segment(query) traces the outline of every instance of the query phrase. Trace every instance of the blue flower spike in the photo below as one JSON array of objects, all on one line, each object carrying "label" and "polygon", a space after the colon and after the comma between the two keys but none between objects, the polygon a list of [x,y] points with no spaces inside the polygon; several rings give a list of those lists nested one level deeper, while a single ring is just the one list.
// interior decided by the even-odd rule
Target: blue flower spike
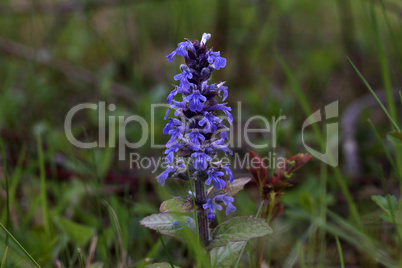
[{"label": "blue flower spike", "polygon": [[[228,97],[228,87],[222,82],[207,84],[213,72],[226,66],[226,59],[222,57],[220,51],[216,52],[207,48],[207,41],[211,38],[211,34],[204,32],[200,42],[187,40],[178,44],[177,48],[166,57],[169,62],[173,61],[174,56],[178,55],[184,58],[185,63],[180,66],[181,73],[175,75],[174,79],[178,83],[168,95],[166,100],[169,105],[165,118],[169,120],[163,130],[164,135],[170,135],[165,152],[166,156],[165,161],[167,167],[165,171],[156,178],[162,186],[168,178],[192,179],[195,184],[201,184],[202,191],[206,191],[207,187],[215,187],[215,196],[208,196],[197,193],[197,202],[204,208],[205,217],[210,221],[214,220],[217,212],[223,209],[222,205],[226,206],[226,214],[237,210],[233,204],[234,199],[223,192],[228,183],[232,183],[234,179],[228,164],[224,164],[216,160],[219,154],[233,154],[227,145],[229,128],[223,123],[227,121],[232,125],[233,119],[230,107],[223,103]],[[171,223],[177,228],[189,227],[193,229],[191,219],[187,223],[177,222]],[[169,117],[169,110],[174,110],[175,118]],[[221,99],[220,103],[217,99]]]}]

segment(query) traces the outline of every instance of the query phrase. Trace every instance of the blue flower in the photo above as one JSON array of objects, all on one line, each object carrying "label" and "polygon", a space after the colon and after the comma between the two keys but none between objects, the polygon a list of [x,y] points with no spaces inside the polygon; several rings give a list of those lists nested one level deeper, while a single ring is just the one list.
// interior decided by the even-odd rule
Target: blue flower
[{"label": "blue flower", "polygon": [[200,43],[205,45],[207,41],[211,38],[211,34],[207,33],[204,33],[202,36],[201,42]]},{"label": "blue flower", "polygon": [[171,136],[171,137],[167,144],[169,144],[173,142],[175,142],[178,140],[176,139],[181,139],[183,136],[182,131],[182,127],[176,127],[176,128],[169,130],[168,134],[172,135]]},{"label": "blue flower", "polygon": [[[212,36],[204,32],[200,43],[187,41],[179,43],[177,49],[167,56],[168,61],[172,61],[176,54],[183,56],[186,64],[180,66],[181,73],[174,77],[175,81],[180,81],[169,94],[166,100],[170,107],[166,110],[165,120],[170,110],[176,108],[174,113],[176,119],[171,118],[164,128],[162,133],[171,135],[167,145],[165,162],[169,164],[167,169],[158,177],[158,181],[163,185],[167,177],[174,176],[187,169],[191,180],[200,173],[205,174],[207,179],[196,182],[211,185],[218,191],[225,187],[228,179],[231,184],[234,180],[232,172],[228,165],[222,165],[221,161],[211,163],[213,157],[218,156],[217,151],[222,151],[226,154],[231,152],[226,143],[229,138],[228,134],[229,128],[222,123],[225,117],[231,125],[233,121],[230,107],[225,106],[226,103],[220,104],[214,99],[217,95],[224,101],[228,96],[228,89],[224,82],[207,85],[213,71],[226,67],[226,59],[220,56],[220,52],[207,51],[206,43]],[[225,194],[221,194],[211,198],[198,201],[208,213],[208,220],[214,220],[217,210],[224,209],[217,202],[226,204],[226,214],[236,210],[233,204],[233,198]],[[179,221],[171,223],[176,227],[181,229],[185,226],[184,222]],[[178,92],[182,94],[183,101],[179,102],[174,99]],[[188,168],[184,164],[187,157],[192,157]],[[218,110],[222,111],[226,116],[216,116]],[[191,220],[188,220],[186,225],[190,227]],[[171,166],[171,162],[177,165]]]},{"label": "blue flower", "polygon": [[230,165],[228,164],[224,165],[223,165],[221,169],[222,170],[227,174],[225,175],[228,175],[230,179],[229,180],[230,184],[231,183],[234,181],[234,177],[232,172],[230,168],[228,166]]},{"label": "blue flower", "polygon": [[179,143],[177,142],[173,144],[168,144],[166,145],[170,147],[169,148],[165,150],[165,154],[167,154],[166,159],[165,157],[165,162],[168,163],[172,163],[174,158],[174,152],[176,152],[184,146],[182,143]]},{"label": "blue flower", "polygon": [[210,144],[213,149],[222,151],[226,154],[232,154],[232,151],[230,150],[225,142],[225,140],[221,138],[222,139],[217,140]]},{"label": "blue flower", "polygon": [[220,136],[224,141],[225,139],[225,141],[229,139],[227,132],[228,131],[222,131],[220,132]]},{"label": "blue flower", "polygon": [[175,86],[175,89],[170,92],[167,98],[167,100],[166,100],[168,104],[171,104],[173,100],[173,97],[178,93],[177,86],[173,85]]},{"label": "blue flower", "polygon": [[170,62],[172,62],[174,56],[177,54],[181,56],[186,57],[188,56],[188,54],[186,50],[186,48],[193,51],[194,47],[191,41],[186,41],[184,42],[179,43],[177,49],[169,54],[167,57],[167,60]]},{"label": "blue flower", "polygon": [[189,95],[185,98],[186,101],[190,101],[190,105],[189,106],[190,110],[194,112],[197,111],[202,111],[203,107],[203,103],[201,102],[205,102],[207,100],[205,96],[204,96],[200,93],[197,91],[193,91],[195,92]]},{"label": "blue flower", "polygon": [[226,207],[226,215],[227,215],[231,212],[232,212],[236,211],[236,207],[232,204],[234,202],[234,198],[232,197],[227,196],[227,194],[223,194],[225,195],[218,195],[212,198],[207,199],[205,203],[203,206],[204,210],[208,210],[208,220],[211,221],[215,218],[216,214],[216,210],[222,210],[222,206],[217,203],[217,201],[220,201],[224,203]]},{"label": "blue flower", "polygon": [[221,188],[226,186],[226,181],[221,178],[224,174],[223,172],[212,170],[207,170],[208,178],[205,182],[208,185],[210,185],[213,180],[214,186],[214,188],[219,191]]},{"label": "blue flower", "polygon": [[195,152],[191,154],[191,157],[195,159],[194,162],[194,168],[197,170],[204,170],[206,169],[208,165],[207,161],[211,161],[212,159],[211,157],[206,154],[202,151],[198,152]]},{"label": "blue flower", "polygon": [[189,78],[190,80],[193,76],[191,71],[186,67],[184,68],[182,68],[182,73],[179,74],[174,76],[174,79],[177,81],[181,80],[180,81],[180,89],[185,90],[189,89],[190,87],[190,83],[188,80]]},{"label": "blue flower", "polygon": [[215,200],[219,201],[223,201],[226,207],[226,215],[230,214],[228,213],[236,211],[236,207],[232,204],[234,202],[234,198],[232,197],[230,197],[225,194],[226,195],[217,195],[215,198]]},{"label": "blue flower", "polygon": [[173,100],[173,97],[178,93],[182,93],[189,94],[189,93],[188,89],[183,89],[175,85],[172,85],[176,88],[170,92],[168,96],[166,101],[167,101],[168,104],[171,104]]},{"label": "blue flower", "polygon": [[226,101],[225,100],[228,96],[228,90],[227,92],[228,87],[224,86],[224,83],[226,82],[222,82],[217,85],[218,90],[223,92],[223,93],[222,101]]},{"label": "blue flower", "polygon": [[168,61],[171,62],[172,62],[173,58],[176,54],[176,51],[171,52],[169,55],[166,56]]},{"label": "blue flower", "polygon": [[157,177],[157,181],[162,185],[160,186],[164,186],[165,182],[165,181],[169,175],[175,171],[176,171],[176,167],[172,166],[169,165],[164,172]]},{"label": "blue flower", "polygon": [[170,120],[163,129],[163,134],[167,134],[170,132],[168,131],[175,128],[173,127],[179,127],[183,125],[183,124],[180,120],[173,118],[170,119]]},{"label": "blue flower", "polygon": [[215,132],[217,128],[217,124],[221,123],[223,121],[218,117],[217,117],[210,113],[206,112],[203,113],[204,117],[198,122],[199,126],[204,126],[205,124],[204,130],[203,128],[204,133],[213,133]]},{"label": "blue flower", "polygon": [[215,67],[218,71],[220,68],[224,68],[226,65],[226,59],[222,57],[220,57],[220,52],[218,51],[219,52],[208,51],[208,61],[209,63],[213,63],[214,62]]},{"label": "blue flower", "polygon": [[222,210],[222,206],[218,204],[214,201],[215,200],[210,198],[208,199],[207,199],[205,204],[203,204],[203,206],[204,210],[208,210],[208,214],[207,217],[209,221],[211,221],[215,219],[216,213],[216,209],[218,210]]},{"label": "blue flower", "polygon": [[230,114],[231,108],[226,106],[224,105],[226,104],[217,104],[212,106],[207,109],[208,111],[221,110],[226,114],[228,122],[229,122],[231,125],[233,121],[233,117],[231,113]]},{"label": "blue flower", "polygon": [[[167,110],[165,114],[164,120],[165,119],[166,119],[169,113],[170,109],[176,108],[181,109],[187,108],[186,107],[186,102],[178,102],[173,100],[173,104],[171,104],[169,108]],[[179,115],[176,113],[181,111],[179,110],[178,110],[175,112],[175,116]]]},{"label": "blue flower", "polygon": [[186,57],[187,57],[187,50],[185,49],[192,50],[194,49],[192,42],[187,40],[187,41],[179,43],[178,46],[177,50],[176,48],[176,53],[181,56]]},{"label": "blue flower", "polygon": [[200,141],[206,140],[205,139],[205,137],[195,129],[193,129],[193,131],[185,135],[190,141],[190,147],[195,148],[199,148],[200,146]]}]

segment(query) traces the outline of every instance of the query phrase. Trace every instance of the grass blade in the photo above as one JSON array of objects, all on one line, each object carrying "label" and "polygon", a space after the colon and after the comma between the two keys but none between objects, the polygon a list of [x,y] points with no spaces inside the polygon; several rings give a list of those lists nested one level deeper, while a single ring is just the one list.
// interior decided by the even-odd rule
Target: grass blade
[{"label": "grass blade", "polygon": [[306,267],[305,264],[304,256],[303,247],[302,243],[299,241],[298,240],[297,247],[298,254],[299,260],[299,264],[301,268],[305,268]]},{"label": "grass blade", "polygon": [[5,251],[3,256],[2,261],[0,265],[0,268],[4,268],[6,267],[5,265],[7,256],[8,246],[6,246]]},{"label": "grass blade", "polygon": [[127,266],[126,265],[126,257],[125,255],[122,237],[122,231],[120,225],[119,220],[116,214],[111,205],[110,206],[106,200],[103,200],[102,202],[107,209],[109,213],[109,217],[113,225],[116,232],[117,238],[117,244],[119,244],[115,247],[120,249],[120,255],[122,266],[123,267]]},{"label": "grass blade", "polygon": [[174,266],[172,260],[166,247],[161,234],[160,233],[158,229],[157,228],[157,232],[159,236],[161,242],[167,256],[169,262],[172,268],[174,268]]},{"label": "grass blade", "polygon": [[[4,149],[1,137],[0,135],[0,146],[3,159],[4,167],[5,178],[6,186],[6,213],[7,217],[6,224],[7,229],[10,229],[10,204],[9,185],[9,179],[8,177],[7,164]],[[8,235],[6,235],[5,243],[7,247],[8,245]]]},{"label": "grass blade", "polygon": [[374,91],[364,77],[353,63],[350,58],[347,58],[350,64],[355,71],[366,86],[377,102],[391,123],[394,128],[399,132],[400,132],[400,129],[393,119],[392,117],[384,106],[381,101],[375,93]]},{"label": "grass blade", "polygon": [[[304,93],[297,82],[293,74],[288,66],[280,54],[276,52],[276,56],[285,73],[291,85],[291,87],[297,97],[300,104],[306,116],[313,114],[311,110],[306,97]],[[345,196],[350,214],[353,219],[359,227],[363,228],[357,208],[347,184],[342,175],[338,167],[334,167],[334,173],[336,181],[343,195]],[[324,148],[325,142],[323,137],[317,125],[313,123],[312,127],[315,135],[321,147]],[[332,154],[329,154],[330,159],[331,163],[333,160]]]},{"label": "grass blade", "polygon": [[78,255],[80,263],[81,268],[85,268],[81,254],[81,252],[80,248],[77,248]]},{"label": "grass blade", "polygon": [[41,268],[41,267],[35,260],[25,249],[18,241],[8,230],[1,222],[0,225],[0,226],[6,233],[16,244],[25,254],[33,263],[36,267]]},{"label": "grass blade", "polygon": [[387,101],[387,105],[391,116],[394,120],[397,120],[396,108],[393,100],[392,87],[390,75],[390,71],[388,66],[388,62],[380,34],[379,30],[379,26],[377,21],[377,17],[374,9],[374,5],[371,5],[370,12],[371,17],[375,36],[377,52],[379,58],[382,77],[385,89]]},{"label": "grass blade", "polygon": [[335,236],[335,238],[338,250],[339,255],[339,259],[341,267],[342,268],[344,268],[344,263],[342,250],[340,242],[338,236]]}]

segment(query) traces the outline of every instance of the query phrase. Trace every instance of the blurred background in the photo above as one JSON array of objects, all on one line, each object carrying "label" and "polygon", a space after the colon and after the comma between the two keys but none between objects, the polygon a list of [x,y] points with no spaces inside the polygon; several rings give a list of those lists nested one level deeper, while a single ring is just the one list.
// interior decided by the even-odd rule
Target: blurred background
[{"label": "blurred background", "polygon": [[[340,166],[334,169],[314,159],[292,179],[294,186],[283,196],[284,214],[273,222],[274,233],[267,248],[265,260],[274,268],[289,265],[302,266],[296,258],[299,248],[304,249],[307,268],[322,264],[326,267],[336,267],[339,259],[334,236],[340,236],[347,267],[382,267],[393,262],[398,255],[393,228],[381,222],[379,207],[370,199],[373,194],[385,195],[381,177],[385,177],[388,191],[400,198],[399,182],[384,149],[394,158],[393,148],[385,137],[392,127],[358,75],[348,62],[348,58],[355,64],[398,123],[401,117],[401,103],[400,99],[402,55],[402,3],[396,0],[332,0],[328,1],[286,0],[226,0],[212,1],[146,0],[49,1],[1,0],[0,5],[0,132],[5,156],[0,165],[0,219],[43,267],[78,267],[77,247],[81,248],[87,267],[118,267],[116,263],[124,263],[125,267],[142,267],[147,263],[168,260],[157,235],[139,224],[139,220],[152,213],[158,213],[159,204],[171,196],[185,195],[186,184],[178,181],[168,183],[162,188],[155,179],[161,170],[130,168],[130,161],[119,161],[116,148],[79,149],[70,144],[64,132],[64,120],[69,110],[77,104],[103,102],[116,105],[116,111],[107,111],[108,116],[140,115],[149,123],[152,119],[152,104],[164,103],[183,61],[177,56],[171,64],[165,58],[183,39],[200,40],[204,31],[213,35],[207,44],[227,59],[227,67],[213,73],[212,82],[225,81],[229,89],[228,101],[235,115],[241,102],[241,122],[234,121],[236,127],[255,114],[268,118],[287,115],[277,130],[277,155],[285,157],[306,152],[301,139],[301,127],[307,116],[306,107],[313,112],[334,101],[339,101],[340,151]],[[88,109],[76,114],[72,126],[74,135],[82,141],[98,140],[98,111]],[[236,201],[237,215],[254,215],[258,208],[259,194],[255,184],[250,183]],[[176,264],[185,267],[191,267],[191,259],[184,245],[166,237],[167,247]],[[169,139],[163,133],[165,109],[156,109],[153,117],[155,126],[152,130],[156,144],[164,144]],[[30,267],[30,262],[13,243],[8,250],[9,267]],[[163,149],[153,149],[149,140],[139,149],[127,151],[150,157],[163,156]],[[134,123],[125,128],[128,141],[138,141],[142,134],[142,128]],[[337,217],[329,218],[326,228],[317,227],[315,219],[322,216],[322,204]],[[233,149],[243,156],[250,148],[265,157],[272,149],[253,149],[244,144]],[[311,129],[305,133],[308,145],[319,149],[320,143]],[[263,134],[251,134],[255,144],[270,143],[272,136]],[[350,217],[351,206],[357,208],[362,225],[357,225]],[[353,226],[366,226],[361,232],[370,236],[354,236]],[[6,176],[8,180],[10,212],[6,211]],[[235,177],[248,176],[246,168],[234,170]],[[0,232],[0,258],[4,250],[5,233]],[[366,238],[377,246],[369,250],[363,247]],[[385,258],[372,257],[381,248]],[[259,121],[253,121],[253,127],[262,127]],[[325,138],[325,123],[319,124]],[[240,264],[248,268],[246,257]],[[375,131],[366,120],[371,119]]]}]

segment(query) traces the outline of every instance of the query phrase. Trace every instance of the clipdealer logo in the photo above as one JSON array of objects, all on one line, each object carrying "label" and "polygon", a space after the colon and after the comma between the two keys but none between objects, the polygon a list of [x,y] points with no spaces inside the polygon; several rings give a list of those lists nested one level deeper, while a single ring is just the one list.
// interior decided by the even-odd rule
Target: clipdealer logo
[{"label": "clipdealer logo", "polygon": [[[160,149],[165,148],[165,145],[155,143],[155,109],[160,108],[169,108],[168,104],[151,104],[151,117],[149,121],[138,115],[122,116],[108,115],[116,110],[116,106],[112,104],[107,105],[102,101],[97,104],[93,103],[85,103],[79,104],[70,109],[66,116],[64,123],[64,128],[66,136],[70,143],[75,146],[82,149],[101,148],[118,148],[118,160],[126,160],[127,148],[132,149],[138,149],[145,145],[150,138],[150,147],[154,149]],[[247,119],[243,125],[241,114],[241,103],[238,101],[236,119],[236,126],[231,125],[228,133],[234,133],[235,126],[237,137],[229,135],[228,147],[233,148],[242,148],[244,141],[248,148],[259,149],[276,148],[276,138],[277,126],[280,121],[286,120],[286,116],[282,115],[276,118],[273,116],[270,120],[261,115],[255,115]],[[334,167],[338,165],[339,160],[338,155],[339,139],[338,122],[326,123],[326,147],[325,152],[321,152],[310,147],[305,140],[305,133],[308,126],[315,124],[327,119],[338,118],[338,100],[325,106],[324,111],[324,119],[321,115],[321,110],[317,110],[305,120],[301,128],[302,138],[302,144],[309,153],[321,161]],[[85,142],[78,140],[74,135],[72,129],[72,123],[74,116],[86,109],[90,109],[98,112],[98,141]],[[133,142],[127,140],[126,133],[126,129],[129,124],[141,128],[141,134],[137,141]],[[140,159],[139,153],[130,153],[130,161],[141,161],[143,168],[154,166],[159,166],[160,160],[146,160]],[[263,144],[256,144],[249,135],[253,133],[261,133],[264,135],[270,134],[271,142],[271,147],[268,141]],[[282,159],[274,154],[269,153],[268,164],[275,161],[272,157],[277,159],[277,163]],[[234,157],[241,167],[245,165],[236,154]],[[251,128],[256,121],[263,127],[260,128]],[[220,116],[221,119],[226,119],[226,116]]]}]

